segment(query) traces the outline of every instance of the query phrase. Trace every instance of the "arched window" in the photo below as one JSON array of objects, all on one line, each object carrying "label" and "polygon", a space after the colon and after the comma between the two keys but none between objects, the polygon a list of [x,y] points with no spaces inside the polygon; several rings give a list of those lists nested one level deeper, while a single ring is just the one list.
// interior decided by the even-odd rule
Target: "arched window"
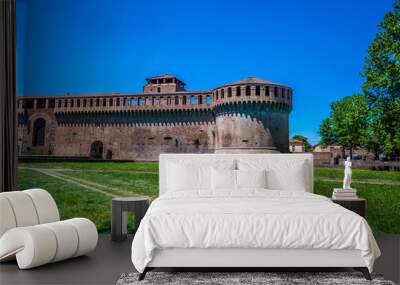
[{"label": "arched window", "polygon": [[182,99],[182,104],[185,105],[187,104],[187,100],[186,96],[183,96]]},{"label": "arched window", "polygon": [[275,90],[274,95],[276,97],[278,97],[278,87],[273,88],[275,89],[274,92]]},{"label": "arched window", "polygon": [[270,92],[269,86],[265,86],[265,96],[269,96]]},{"label": "arched window", "polygon": [[96,100],[96,105],[97,107],[100,106],[100,100],[98,97]]},{"label": "arched window", "polygon": [[179,103],[179,97],[177,96],[175,96],[175,105],[178,105]]},{"label": "arched window", "polygon": [[190,105],[194,105],[196,102],[195,101],[195,97],[193,94],[190,98]]},{"label": "arched window", "polygon": [[89,106],[92,107],[93,105],[93,99],[91,98],[89,102]]},{"label": "arched window", "polygon": [[215,94],[216,96],[216,100],[218,100],[219,96],[219,94],[218,89]]},{"label": "arched window", "polygon": [[73,108],[74,106],[74,99],[71,99],[70,102],[70,107]]},{"label": "arched window", "polygon": [[203,104],[203,99],[202,95],[199,95],[198,98],[198,104],[201,104],[199,105]]},{"label": "arched window", "polygon": [[107,105],[106,100],[106,98],[103,98],[103,106],[106,106]]},{"label": "arched window", "polygon": [[44,119],[43,118],[39,118],[34,121],[33,132],[33,146],[41,146],[45,145],[45,131],[46,123]]},{"label": "arched window", "polygon": [[282,91],[281,90],[282,94],[282,98],[285,98],[286,93],[286,89],[282,88],[284,89],[281,89]]},{"label": "arched window", "polygon": [[64,104],[64,107],[67,107],[68,102],[66,101],[68,100],[63,100]]},{"label": "arched window", "polygon": [[83,102],[83,107],[86,107],[87,105],[87,99],[84,99]]},{"label": "arched window", "polygon": [[209,105],[211,104],[211,99],[210,95],[207,95],[206,98],[206,104]]},{"label": "arched window", "polygon": [[246,86],[245,90],[245,94],[246,96],[250,96],[251,95],[251,91],[250,86]]},{"label": "arched window", "polygon": [[81,105],[81,99],[77,99],[77,107],[80,107]]},{"label": "arched window", "polygon": [[232,88],[230,87],[228,87],[228,97],[232,97]]},{"label": "arched window", "polygon": [[142,98],[139,97],[138,100],[138,106],[142,106]]},{"label": "arched window", "polygon": [[224,99],[225,92],[224,89],[221,89],[221,99]]},{"label": "arched window", "polygon": [[91,144],[90,155],[90,157],[95,158],[102,158],[103,154],[103,143],[100,141],[96,141]]},{"label": "arched window", "polygon": [[238,86],[236,88],[236,94],[237,96],[241,96],[241,88],[242,87]]},{"label": "arched window", "polygon": [[109,106],[113,106],[113,100],[114,102],[113,98],[110,98],[109,101]]},{"label": "arched window", "polygon": [[133,107],[134,105],[134,98],[130,98],[130,106]]},{"label": "arched window", "polygon": [[167,97],[167,105],[171,105],[171,97]]},{"label": "arched window", "polygon": [[260,96],[260,86],[257,85],[255,90],[255,94],[256,96]]}]

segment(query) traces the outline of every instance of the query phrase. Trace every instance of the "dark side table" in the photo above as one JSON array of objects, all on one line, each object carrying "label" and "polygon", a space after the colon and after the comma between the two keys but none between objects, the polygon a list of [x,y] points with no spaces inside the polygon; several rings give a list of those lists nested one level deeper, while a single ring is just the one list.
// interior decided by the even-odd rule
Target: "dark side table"
[{"label": "dark side table", "polygon": [[342,199],[344,200],[338,199],[332,199],[333,202],[338,204],[347,209],[352,211],[365,218],[366,218],[366,200],[363,198],[355,198],[353,199]]},{"label": "dark side table", "polygon": [[124,241],[127,237],[127,212],[129,211],[134,213],[134,221],[135,219],[134,231],[136,231],[150,204],[150,199],[147,197],[119,197],[112,199],[112,212],[111,233],[111,237],[113,241]]}]

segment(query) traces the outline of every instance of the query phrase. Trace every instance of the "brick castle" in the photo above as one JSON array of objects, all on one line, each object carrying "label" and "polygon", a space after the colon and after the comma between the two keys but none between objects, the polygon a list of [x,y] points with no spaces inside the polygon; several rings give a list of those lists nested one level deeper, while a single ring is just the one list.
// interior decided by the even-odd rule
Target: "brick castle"
[{"label": "brick castle", "polygon": [[186,91],[184,82],[173,76],[165,75],[156,77],[148,78],[142,94],[102,94],[25,97],[18,97],[18,145],[19,153],[33,155],[37,154],[70,157],[85,157],[120,160],[157,161],[160,153],[170,152],[183,153],[247,153],[288,152],[288,116],[292,107],[292,89],[282,85],[252,77],[218,87],[210,91]]}]

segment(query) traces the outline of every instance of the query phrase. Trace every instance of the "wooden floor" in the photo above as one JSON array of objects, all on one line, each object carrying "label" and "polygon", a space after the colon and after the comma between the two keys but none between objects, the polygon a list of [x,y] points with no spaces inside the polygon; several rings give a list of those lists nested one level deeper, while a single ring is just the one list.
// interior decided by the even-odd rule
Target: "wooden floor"
[{"label": "wooden floor", "polygon": [[[130,252],[132,237],[121,243],[111,242],[110,235],[101,234],[99,237],[99,242],[95,251],[88,255],[28,270],[19,270],[15,262],[9,262],[0,265],[0,285],[29,284],[115,284],[122,273],[133,272],[134,268],[131,262],[130,256]],[[383,256],[376,261],[374,271],[384,275],[385,279],[391,280],[398,284],[400,283],[400,235],[377,235],[377,240]]]}]

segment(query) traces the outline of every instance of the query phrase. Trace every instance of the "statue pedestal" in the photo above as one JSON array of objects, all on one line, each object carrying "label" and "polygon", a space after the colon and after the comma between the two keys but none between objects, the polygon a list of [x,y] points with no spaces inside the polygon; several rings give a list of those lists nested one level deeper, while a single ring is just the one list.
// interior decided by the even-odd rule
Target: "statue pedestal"
[{"label": "statue pedestal", "polygon": [[357,199],[357,189],[350,189],[334,188],[332,196],[332,199],[339,200],[348,200]]}]

